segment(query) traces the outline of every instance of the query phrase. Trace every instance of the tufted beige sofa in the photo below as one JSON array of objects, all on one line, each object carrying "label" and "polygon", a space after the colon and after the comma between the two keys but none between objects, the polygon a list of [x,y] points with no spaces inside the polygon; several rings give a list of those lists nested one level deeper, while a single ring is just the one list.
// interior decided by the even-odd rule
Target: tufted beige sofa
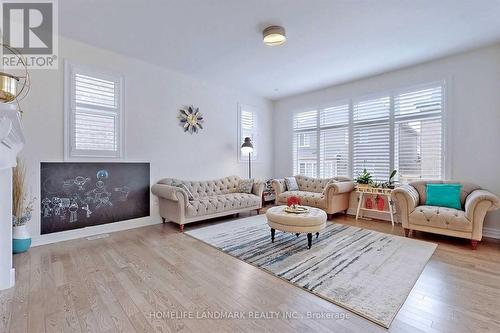
[{"label": "tufted beige sofa", "polygon": [[298,191],[287,191],[284,179],[273,179],[272,184],[276,194],[276,204],[286,204],[289,197],[296,196],[300,198],[302,205],[316,207],[325,210],[330,220],[333,214],[342,211],[346,212],[349,207],[349,202],[350,192],[354,191],[355,185],[353,181],[346,177],[324,178],[315,178],[297,175],[299,176],[295,176],[299,189]]},{"label": "tufted beige sofa", "polygon": [[[202,220],[239,213],[244,211],[259,210],[262,206],[262,194],[264,187],[264,183],[259,181],[254,182],[251,194],[237,192],[238,185],[240,178],[236,176],[231,176],[220,179],[207,181],[185,181],[169,178],[162,179],[152,186],[151,192],[159,198],[160,215],[164,222],[169,221],[179,224],[182,233],[185,224]],[[189,200],[187,192],[183,189],[176,186],[172,186],[173,183],[183,183],[193,195],[194,200]]]},{"label": "tufted beige sofa", "polygon": [[[494,210],[499,207],[499,199],[494,194],[482,189],[478,186],[470,183],[447,181],[416,181],[396,188],[392,193],[392,199],[397,206],[398,218],[403,225],[405,236],[408,236],[411,230],[416,230],[470,239],[472,248],[476,248],[478,241],[481,241],[484,217],[488,211]],[[450,208],[425,205],[426,199],[426,183],[458,183],[462,185],[461,198],[462,210]]]}]

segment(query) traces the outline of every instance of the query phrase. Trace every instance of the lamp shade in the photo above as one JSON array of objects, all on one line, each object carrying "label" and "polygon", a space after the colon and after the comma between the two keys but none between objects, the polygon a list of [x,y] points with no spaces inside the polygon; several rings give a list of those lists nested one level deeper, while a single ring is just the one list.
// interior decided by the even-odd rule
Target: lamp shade
[{"label": "lamp shade", "polygon": [[254,148],[250,137],[245,137],[244,141],[241,147],[241,148],[242,153],[246,153],[244,154],[250,153],[254,151]]}]

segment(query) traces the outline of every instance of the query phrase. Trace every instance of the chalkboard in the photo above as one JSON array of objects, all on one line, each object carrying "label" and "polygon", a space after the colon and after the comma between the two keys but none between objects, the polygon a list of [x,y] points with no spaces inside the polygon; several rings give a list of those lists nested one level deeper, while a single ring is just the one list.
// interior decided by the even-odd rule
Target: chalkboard
[{"label": "chalkboard", "polygon": [[149,163],[105,163],[67,162],[55,163],[41,162],[41,194],[40,198],[41,218],[41,234],[46,234],[143,217],[150,215],[150,168]]}]

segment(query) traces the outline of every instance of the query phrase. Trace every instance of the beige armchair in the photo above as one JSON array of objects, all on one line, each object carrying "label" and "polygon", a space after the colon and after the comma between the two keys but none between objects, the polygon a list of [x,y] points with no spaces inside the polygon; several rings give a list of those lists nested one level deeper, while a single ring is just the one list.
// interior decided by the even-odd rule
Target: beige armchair
[{"label": "beige armchair", "polygon": [[[396,188],[392,193],[392,199],[395,203],[397,207],[397,216],[404,228],[404,233],[407,238],[411,230],[415,230],[446,235],[469,239],[471,240],[472,249],[476,249],[478,243],[482,238],[482,234],[483,224],[486,213],[499,208],[499,200],[497,196],[475,185],[470,183],[447,181],[418,181]],[[461,198],[462,210],[443,207],[429,206],[425,205],[426,199],[426,183],[462,183]]]},{"label": "beige armchair", "polygon": [[322,209],[328,214],[330,220],[333,214],[341,211],[346,212],[349,207],[349,202],[350,192],[354,191],[355,185],[353,181],[346,177],[324,178],[315,178],[303,176],[295,176],[299,189],[298,191],[287,191],[284,179],[273,179],[272,185],[276,195],[275,204],[286,204],[289,197],[294,196],[299,197],[303,205],[315,207]]}]

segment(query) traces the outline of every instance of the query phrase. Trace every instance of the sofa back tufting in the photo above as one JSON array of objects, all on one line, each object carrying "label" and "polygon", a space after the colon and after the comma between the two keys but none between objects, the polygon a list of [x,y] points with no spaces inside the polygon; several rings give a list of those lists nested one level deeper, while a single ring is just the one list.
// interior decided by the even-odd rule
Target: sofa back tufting
[{"label": "sofa back tufting", "polygon": [[178,184],[184,184],[190,190],[193,195],[195,199],[202,197],[212,196],[221,194],[225,194],[237,192],[238,185],[241,177],[235,176],[229,176],[220,179],[203,181],[188,181],[171,178],[165,178],[157,182],[159,184],[171,185]]},{"label": "sofa back tufting", "polygon": [[466,182],[449,181],[431,180],[424,180],[420,181],[409,182],[409,185],[413,186],[417,191],[419,195],[419,205],[425,205],[426,201],[426,184],[461,184],[462,186],[461,190],[460,199],[462,207],[464,207],[466,197],[473,191],[476,190],[481,189],[480,187],[474,184]]},{"label": "sofa back tufting", "polygon": [[322,178],[314,178],[300,175],[296,175],[295,178],[299,187],[299,191],[305,191],[309,192],[322,193],[326,187],[327,184],[333,182],[352,181],[346,177]]}]

